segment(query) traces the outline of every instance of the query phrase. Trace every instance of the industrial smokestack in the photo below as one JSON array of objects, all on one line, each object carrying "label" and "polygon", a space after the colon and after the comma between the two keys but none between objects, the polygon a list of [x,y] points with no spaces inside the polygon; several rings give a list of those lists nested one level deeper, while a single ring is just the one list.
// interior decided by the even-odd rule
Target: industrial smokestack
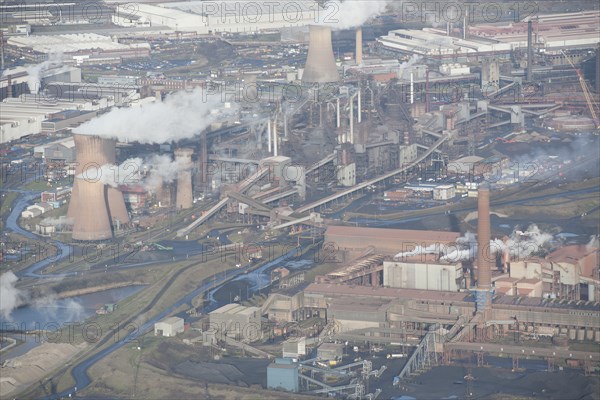
[{"label": "industrial smokestack", "polygon": [[337,68],[332,45],[331,28],[326,26],[311,25],[309,35],[309,48],[306,62],[302,78],[302,82],[307,83],[325,83],[338,82],[340,78]]},{"label": "industrial smokestack", "polygon": [[477,241],[478,245],[477,256],[477,288],[475,289],[476,297],[476,305],[477,311],[483,313],[484,319],[488,318],[492,303],[491,294],[491,279],[492,263],[490,247],[491,234],[490,213],[490,190],[486,183],[479,186],[478,195],[478,224]]},{"label": "industrial smokestack", "polygon": [[93,181],[82,177],[78,177],[74,180],[77,186],[77,191],[79,207],[75,212],[74,222],[72,236],[73,240],[84,240],[89,241],[104,240],[112,238],[112,231],[105,196],[105,185],[98,181]]},{"label": "industrial smokestack", "polygon": [[7,98],[12,98],[13,96],[12,80],[12,76],[10,75],[8,75],[7,80]]},{"label": "industrial smokestack", "polygon": [[490,190],[487,185],[483,184],[479,187],[478,194],[478,230],[477,234],[478,244],[477,258],[478,274],[478,288],[489,290],[491,287],[491,274],[492,264],[490,246],[491,234],[490,211]]},{"label": "industrial smokestack", "polygon": [[192,188],[192,177],[191,168],[192,164],[191,157],[193,153],[193,149],[189,148],[180,148],[175,151],[175,157],[181,169],[178,171],[176,201],[176,209],[187,209],[191,208],[193,203]]},{"label": "industrial smokestack", "polygon": [[530,83],[533,79],[533,37],[532,39],[533,33],[533,28],[532,21],[530,19],[527,26],[527,65],[526,78]]},{"label": "industrial smokestack", "polygon": [[358,27],[356,30],[356,41],[355,56],[355,60],[357,65],[362,65],[363,59],[362,61],[363,56],[362,51],[363,53],[363,44],[362,31],[362,27]]}]

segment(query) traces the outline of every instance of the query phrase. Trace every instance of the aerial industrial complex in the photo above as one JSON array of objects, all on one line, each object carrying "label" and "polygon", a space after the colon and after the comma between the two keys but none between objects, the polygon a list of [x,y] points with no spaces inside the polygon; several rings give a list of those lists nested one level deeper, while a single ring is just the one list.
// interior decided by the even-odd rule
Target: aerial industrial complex
[{"label": "aerial industrial complex", "polygon": [[142,2],[133,8],[109,1],[99,3],[93,20],[85,5],[49,5],[42,10],[16,2],[3,2],[1,101],[2,227],[0,285],[0,396],[35,398],[100,397],[270,399],[333,397],[352,399],[483,398],[598,398],[600,383],[600,175],[600,10],[591,2],[574,11],[564,4],[542,5],[531,14],[500,3],[493,20],[475,6],[459,17],[390,1],[347,1],[330,4],[315,1],[273,6],[273,2]]}]

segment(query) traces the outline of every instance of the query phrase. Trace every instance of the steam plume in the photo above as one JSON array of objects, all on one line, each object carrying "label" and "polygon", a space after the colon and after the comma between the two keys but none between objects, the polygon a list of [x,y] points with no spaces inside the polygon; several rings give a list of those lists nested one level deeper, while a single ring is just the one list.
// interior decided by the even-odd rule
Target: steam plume
[{"label": "steam plume", "polygon": [[62,58],[63,58],[61,53],[51,53],[48,58],[49,59],[41,63],[29,66],[25,68],[28,75],[27,79],[27,83],[29,90],[32,94],[37,94],[41,86],[42,71],[43,72],[55,67],[62,67]]},{"label": "steam plume", "polygon": [[208,95],[201,87],[191,91],[181,91],[169,96],[162,102],[155,102],[139,108],[115,108],[108,113],[93,119],[83,124],[74,130],[75,133],[111,138],[126,142],[153,143],[164,143],[192,137],[208,127],[219,118],[219,114],[212,111],[218,109],[221,101],[221,95]]},{"label": "steam plume", "polygon": [[337,29],[347,29],[363,25],[366,22],[371,18],[381,14],[385,12],[388,5],[392,5],[393,0],[347,0],[343,1],[335,0],[325,2],[325,9],[319,17],[321,24],[330,26]]},{"label": "steam plume", "polygon": [[18,281],[17,277],[12,271],[8,271],[0,276],[0,313],[5,319],[10,320],[10,316],[13,310],[21,304],[23,303],[23,293],[13,285]]}]

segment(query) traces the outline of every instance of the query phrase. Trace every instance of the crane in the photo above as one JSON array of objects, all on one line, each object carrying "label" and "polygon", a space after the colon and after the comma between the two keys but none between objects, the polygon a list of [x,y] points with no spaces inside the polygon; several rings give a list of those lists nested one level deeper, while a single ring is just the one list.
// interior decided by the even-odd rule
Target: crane
[{"label": "crane", "polygon": [[561,52],[573,69],[576,71],[579,81],[581,87],[591,115],[596,127],[596,129],[600,129],[600,120],[598,116],[596,109],[598,105],[590,93],[589,88],[580,69],[576,67],[570,59],[562,49]]}]

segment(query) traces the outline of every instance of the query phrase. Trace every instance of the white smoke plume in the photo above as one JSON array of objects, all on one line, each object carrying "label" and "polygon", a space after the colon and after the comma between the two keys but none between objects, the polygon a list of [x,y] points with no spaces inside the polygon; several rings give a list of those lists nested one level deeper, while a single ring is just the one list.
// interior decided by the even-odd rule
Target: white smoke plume
[{"label": "white smoke plume", "polygon": [[517,259],[528,258],[544,249],[545,245],[552,241],[553,235],[549,233],[542,232],[536,225],[531,225],[526,231],[514,230],[510,237],[504,241],[497,239],[492,240],[490,249],[492,253],[503,252],[508,251],[512,259]]},{"label": "white smoke plume", "polygon": [[[545,246],[552,241],[554,235],[541,231],[536,225],[532,225],[525,231],[515,230],[508,239],[504,241],[499,239],[494,239],[490,241],[490,254],[494,255],[500,252],[508,251],[512,259],[527,258],[539,253],[544,250]],[[412,251],[399,253],[395,255],[394,259],[430,254],[434,254],[438,256],[441,261],[453,262],[473,260],[477,257],[478,245],[474,234],[468,231],[464,236],[460,237],[452,244],[448,246],[438,244],[434,244],[424,248],[420,246],[415,247]]]},{"label": "white smoke plume", "polygon": [[175,180],[179,171],[189,166],[184,164],[178,159],[173,160],[170,155],[152,155],[146,159],[138,158],[132,158],[125,161],[119,165],[106,164],[97,169],[92,168],[87,172],[81,174],[77,177],[95,181],[98,180],[102,183],[116,188],[121,185],[142,185],[148,190],[154,190],[162,183],[169,183]]},{"label": "white smoke plume", "polygon": [[52,318],[56,318],[59,310],[66,310],[66,312],[61,313],[61,318],[67,322],[72,322],[81,320],[84,315],[84,310],[82,305],[72,298],[58,299],[54,293],[46,296],[34,299],[33,302],[33,307],[39,310],[41,310]]},{"label": "white smoke plume", "polygon": [[45,218],[40,222],[43,224],[50,225],[58,227],[68,226],[73,225],[74,221],[74,219],[72,218],[68,218],[63,216],[58,218],[49,217]]},{"label": "white smoke plume", "polygon": [[161,182],[164,183],[169,183],[176,179],[178,171],[185,167],[178,159],[173,160],[169,155],[153,155],[146,160],[146,164],[151,168],[151,173],[145,181],[145,187],[150,190],[157,189]]},{"label": "white smoke plume", "polygon": [[422,59],[422,56],[417,55],[413,55],[406,61],[401,63],[399,67],[399,77],[402,79],[410,79],[410,74],[412,70],[412,66]]},{"label": "white smoke plume", "polygon": [[13,310],[24,302],[24,295],[21,290],[16,288],[15,284],[18,280],[17,276],[12,271],[8,271],[0,276],[0,313],[5,319],[10,320],[10,316]]},{"label": "white smoke plume", "polygon": [[115,188],[121,185],[128,185],[139,184],[141,181],[141,171],[143,164],[143,160],[140,158],[132,158],[126,160],[119,165],[106,164],[102,166],[97,171],[99,180],[105,184]]},{"label": "white smoke plume", "polygon": [[[108,112],[83,124],[74,130],[76,134],[95,135],[106,138],[113,138],[125,142],[154,143],[165,143],[192,137],[205,129],[220,118],[219,113],[214,111],[221,109],[222,99],[221,93],[211,94],[200,88],[190,91],[182,91],[169,95],[163,102],[156,102],[137,108],[115,108]],[[228,112],[234,112],[236,108],[229,108]]]},{"label": "white smoke plume", "polygon": [[324,10],[320,10],[319,21],[320,24],[330,26],[335,29],[347,29],[360,26],[372,18],[385,12],[387,8],[393,4],[393,0],[347,0],[343,1],[335,0],[330,0],[324,3]]},{"label": "white smoke plume", "polygon": [[32,94],[36,94],[40,91],[41,83],[42,73],[52,68],[62,67],[60,68],[62,69],[66,68],[62,65],[63,63],[63,55],[60,53],[50,53],[47,60],[41,63],[29,66],[25,68],[28,75],[27,79],[27,83],[29,90]]}]

